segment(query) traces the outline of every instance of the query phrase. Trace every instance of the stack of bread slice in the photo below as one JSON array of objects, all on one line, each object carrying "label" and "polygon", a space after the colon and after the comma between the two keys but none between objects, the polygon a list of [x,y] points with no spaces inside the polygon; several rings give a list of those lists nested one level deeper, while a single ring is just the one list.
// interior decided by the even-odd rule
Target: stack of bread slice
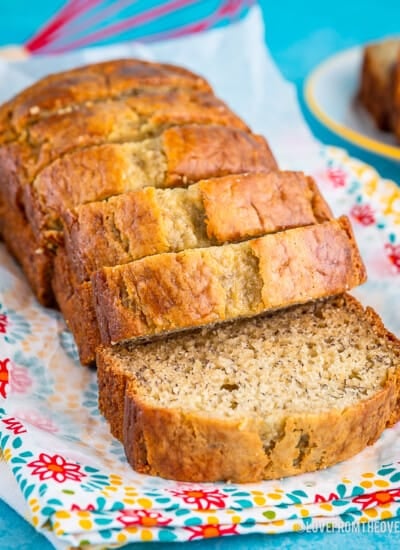
[{"label": "stack of bread slice", "polygon": [[266,140],[255,134],[216,96],[205,80],[179,67],[125,59],[85,67],[43,79],[0,108],[0,227],[5,243],[21,265],[39,301],[48,306],[57,303],[76,340],[82,363],[98,365],[100,409],[110,423],[112,433],[124,443],[129,462],[140,472],[186,480],[252,481],[322,468],[359,451],[398,418],[400,345],[371,310],[366,311],[344,292],[365,281],[365,270],[347,217],[335,219],[312,178],[298,172],[280,171]]},{"label": "stack of bread slice", "polygon": [[391,38],[367,45],[364,49],[360,83],[360,89],[359,96],[362,103],[371,115],[377,127],[382,130],[394,132],[400,142],[400,38]]}]

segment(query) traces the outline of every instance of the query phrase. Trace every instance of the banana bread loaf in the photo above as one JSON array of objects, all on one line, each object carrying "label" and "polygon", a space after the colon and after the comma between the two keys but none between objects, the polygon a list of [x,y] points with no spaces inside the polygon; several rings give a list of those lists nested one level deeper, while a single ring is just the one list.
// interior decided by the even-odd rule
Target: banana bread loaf
[{"label": "banana bread loaf", "polygon": [[159,254],[116,267],[104,267],[92,275],[93,294],[102,342],[109,345],[129,339],[153,337],[160,334],[262,313],[267,310],[286,307],[290,305],[344,292],[365,281],[366,275],[347,217],[327,222],[289,230],[240,243],[187,250],[177,253]]},{"label": "banana bread loaf", "polygon": [[335,298],[293,307],[271,315],[210,328],[139,346],[125,345],[98,349],[99,408],[109,422],[112,433],[123,442],[128,460],[138,472],[174,479],[199,482],[225,480],[240,483],[281,477],[324,468],[352,456],[377,439],[385,428],[399,420],[400,343],[384,328],[380,319],[371,309],[365,309],[348,294]]}]

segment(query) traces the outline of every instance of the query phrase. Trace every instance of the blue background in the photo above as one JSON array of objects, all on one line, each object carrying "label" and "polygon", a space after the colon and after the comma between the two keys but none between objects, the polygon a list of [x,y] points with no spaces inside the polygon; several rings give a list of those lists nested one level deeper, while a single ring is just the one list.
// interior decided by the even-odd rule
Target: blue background
[{"label": "blue background", "polygon": [[[391,163],[348,144],[317,123],[309,114],[304,104],[302,93],[304,81],[309,72],[323,59],[343,49],[392,34],[400,34],[400,0],[371,1],[353,0],[336,0],[330,3],[319,1],[300,2],[293,0],[282,2],[269,2],[260,0],[266,27],[266,41],[273,56],[284,76],[296,85],[300,103],[308,123],[317,137],[323,142],[344,147],[354,156],[363,159],[376,167],[382,175],[400,181],[400,169],[398,164]],[[382,532],[378,534],[355,533],[303,534],[290,534],[271,536],[249,536],[196,542],[190,543],[190,550],[244,550],[250,548],[254,550],[271,547],[304,549],[323,548],[328,550],[341,548],[386,549],[399,547],[399,535]],[[63,4],[63,0],[39,0],[34,3],[30,0],[0,0],[0,44],[21,43],[27,39]],[[50,544],[6,505],[0,501],[0,549],[51,550]],[[193,4],[174,17],[166,17],[155,24],[149,24],[137,30],[120,35],[118,39],[133,39],[144,35],[171,29],[182,23],[195,20],[210,12],[219,3],[214,0],[207,0]],[[114,19],[132,15],[162,2],[152,0],[137,0],[133,6]],[[165,544],[159,545],[148,543],[132,545],[127,548],[178,550],[182,545]],[[400,519],[397,526],[394,520],[389,522],[400,531]]]}]

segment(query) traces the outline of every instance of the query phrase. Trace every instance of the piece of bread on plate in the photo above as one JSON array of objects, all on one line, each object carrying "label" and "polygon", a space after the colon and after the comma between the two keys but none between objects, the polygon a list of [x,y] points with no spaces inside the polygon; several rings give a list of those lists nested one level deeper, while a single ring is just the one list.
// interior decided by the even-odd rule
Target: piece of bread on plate
[{"label": "piece of bread on plate", "polygon": [[388,131],[393,129],[394,125],[393,108],[393,84],[395,64],[400,50],[400,38],[393,38],[367,45],[364,50],[361,74],[361,81],[359,95],[360,100],[363,105],[371,115],[379,129]]}]

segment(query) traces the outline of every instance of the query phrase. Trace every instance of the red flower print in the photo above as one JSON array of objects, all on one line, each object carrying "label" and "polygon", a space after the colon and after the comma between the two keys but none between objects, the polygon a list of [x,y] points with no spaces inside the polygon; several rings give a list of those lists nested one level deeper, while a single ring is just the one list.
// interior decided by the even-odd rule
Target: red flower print
[{"label": "red flower print", "polygon": [[6,388],[9,382],[9,372],[7,366],[7,362],[8,364],[10,360],[7,358],[3,360],[0,360],[0,396],[4,398],[6,398],[7,397]]},{"label": "red flower print", "polygon": [[83,508],[76,504],[72,504],[70,511],[95,511],[95,506],[92,504],[90,504]]},{"label": "red flower print", "polygon": [[350,215],[357,221],[361,224],[365,226],[371,225],[375,223],[375,219],[374,212],[369,204],[362,205],[354,205],[350,211]]},{"label": "red flower print", "polygon": [[8,427],[5,429],[12,431],[14,435],[23,434],[21,433],[26,433],[27,431],[20,421],[15,418],[11,417],[13,418],[4,419],[0,420]]},{"label": "red flower print", "polygon": [[197,509],[201,510],[205,510],[219,508],[224,508],[225,504],[224,500],[228,497],[217,489],[208,490],[194,487],[194,488],[175,490],[169,490],[174,496],[182,498],[183,501],[188,504],[195,504]]},{"label": "red flower print", "polygon": [[343,187],[346,185],[346,173],[342,170],[338,168],[330,168],[327,170],[327,174],[329,179],[332,183],[334,188],[338,188]]},{"label": "red flower print", "polygon": [[392,489],[385,491],[381,491],[369,494],[363,495],[358,496],[352,499],[352,502],[362,504],[362,509],[364,509],[385,504],[392,502],[399,502],[400,498],[400,489]]},{"label": "red flower print", "polygon": [[237,530],[237,524],[231,525],[209,524],[208,525],[184,527],[184,529],[192,533],[188,540],[190,541],[199,538],[211,538],[220,536],[229,535],[239,534]]},{"label": "red flower print", "polygon": [[7,329],[8,321],[7,315],[3,313],[1,313],[0,316],[0,333],[5,334],[7,333]]},{"label": "red flower print", "polygon": [[166,518],[160,513],[152,511],[142,510],[123,510],[119,516],[115,519],[120,522],[126,527],[134,525],[140,525],[146,527],[165,526],[172,522],[172,519]]},{"label": "red flower print", "polygon": [[339,496],[338,495],[334,493],[330,493],[328,497],[327,498],[322,495],[317,494],[315,497],[314,503],[322,503],[329,502],[333,500],[338,500],[339,498]]},{"label": "red flower print", "polygon": [[38,475],[41,481],[51,478],[60,483],[65,482],[66,480],[79,481],[87,475],[80,471],[81,466],[79,464],[72,462],[68,462],[60,455],[55,455],[51,456],[45,453],[41,453],[38,460],[28,463],[28,467],[32,468],[32,475]]},{"label": "red flower print", "polygon": [[388,253],[388,258],[389,260],[393,265],[397,273],[400,273],[400,245],[385,244],[385,248]]}]

